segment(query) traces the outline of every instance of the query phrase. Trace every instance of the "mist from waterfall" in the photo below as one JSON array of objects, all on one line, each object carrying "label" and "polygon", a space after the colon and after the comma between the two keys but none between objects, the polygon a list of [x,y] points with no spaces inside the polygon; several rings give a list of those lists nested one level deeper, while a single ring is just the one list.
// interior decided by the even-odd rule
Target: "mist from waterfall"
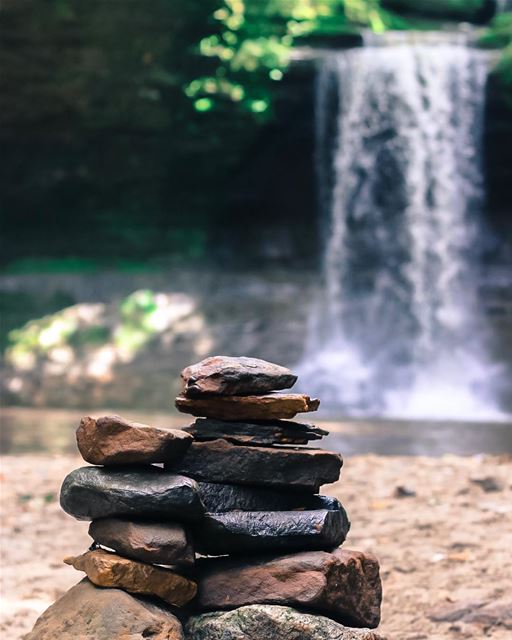
[{"label": "mist from waterfall", "polygon": [[384,47],[371,45],[324,55],[319,65],[317,84],[317,167],[324,243],[323,284],[311,321],[308,349],[299,368],[304,389],[318,393],[327,409],[353,415],[375,415],[418,418],[488,419],[500,416],[493,393],[497,372],[487,357],[485,319],[478,302],[478,237],[484,197],[481,157],[485,88],[489,64],[488,55],[456,39],[431,42],[424,35],[388,36]]}]

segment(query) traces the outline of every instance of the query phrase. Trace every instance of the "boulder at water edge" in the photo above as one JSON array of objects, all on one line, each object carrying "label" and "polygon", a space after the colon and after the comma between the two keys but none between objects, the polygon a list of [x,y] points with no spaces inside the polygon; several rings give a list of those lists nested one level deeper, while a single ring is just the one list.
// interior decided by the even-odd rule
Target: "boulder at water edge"
[{"label": "boulder at water edge", "polygon": [[376,628],[380,621],[380,609],[382,593],[378,561],[373,555],[360,552],[339,549],[331,553],[320,551],[299,553],[291,555],[240,560],[228,558],[204,559],[199,561],[197,605],[204,611],[229,609],[251,604],[273,604],[288,605],[325,615],[349,626]]},{"label": "boulder at water edge", "polygon": [[87,551],[80,556],[67,558],[63,561],[80,571],[84,571],[91,582],[100,587],[120,588],[132,593],[159,597],[169,604],[180,607],[186,604],[195,597],[197,587],[195,583],[177,574],[170,570],[131,560],[103,550]]},{"label": "boulder at water edge", "polygon": [[232,445],[223,439],[206,442],[194,442],[183,459],[175,465],[168,466],[176,472],[202,481],[288,488],[302,488],[316,493],[321,485],[334,482],[338,480],[343,462],[340,454],[320,449],[285,447],[260,447]]},{"label": "boulder at water edge", "polygon": [[213,356],[186,368],[182,371],[181,375],[183,382],[183,395],[190,397],[196,397],[206,395],[254,395],[265,394],[272,391],[287,389],[295,384],[297,377],[289,369],[260,359],[243,357]]},{"label": "boulder at water edge", "polygon": [[194,564],[194,551],[186,531],[181,525],[172,523],[134,522],[113,518],[94,520],[89,527],[89,534],[96,543],[114,550],[122,556],[148,563],[178,566],[190,566]]},{"label": "boulder at water edge", "polygon": [[182,626],[179,620],[162,606],[148,601],[139,599],[119,589],[102,589],[95,586],[86,578],[67,592],[40,616],[31,632],[23,640],[128,640],[184,640]]},{"label": "boulder at water edge", "polygon": [[179,411],[198,417],[206,417],[221,420],[270,420],[291,419],[298,413],[303,413],[315,411],[319,408],[319,400],[313,399],[306,395],[294,394],[270,394],[261,396],[213,396],[197,398],[189,398],[181,395],[176,398],[175,404]]},{"label": "boulder at water edge", "polygon": [[95,465],[113,465],[146,464],[177,461],[182,457],[192,442],[192,436],[183,431],[171,429],[163,429],[129,421],[119,416],[106,416],[96,419],[87,416],[82,419],[76,433],[78,449],[85,461]]},{"label": "boulder at water edge", "polygon": [[228,612],[217,612],[191,617],[186,626],[187,640],[349,640],[384,640],[381,636],[368,629],[359,629],[349,628],[322,616],[318,616],[299,612],[289,607],[265,605],[254,605],[242,607]]}]

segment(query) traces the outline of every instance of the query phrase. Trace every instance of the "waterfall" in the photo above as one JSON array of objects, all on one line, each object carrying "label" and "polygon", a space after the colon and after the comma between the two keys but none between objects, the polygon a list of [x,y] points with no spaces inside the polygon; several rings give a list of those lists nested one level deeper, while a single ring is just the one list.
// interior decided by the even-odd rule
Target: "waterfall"
[{"label": "waterfall", "polygon": [[506,12],[512,11],[512,0],[496,0],[496,13],[498,14]]},{"label": "waterfall", "polygon": [[381,47],[372,40],[361,48],[326,54],[319,63],[316,106],[317,130],[317,167],[322,225],[324,233],[323,283],[315,310],[310,319],[309,343],[300,371],[304,388],[318,392],[328,409],[350,414],[412,417],[473,418],[496,415],[492,391],[493,369],[486,357],[485,322],[477,298],[479,221],[484,199],[481,152],[486,79],[489,65],[487,54],[467,45],[465,36],[425,36],[408,33],[388,36]]}]

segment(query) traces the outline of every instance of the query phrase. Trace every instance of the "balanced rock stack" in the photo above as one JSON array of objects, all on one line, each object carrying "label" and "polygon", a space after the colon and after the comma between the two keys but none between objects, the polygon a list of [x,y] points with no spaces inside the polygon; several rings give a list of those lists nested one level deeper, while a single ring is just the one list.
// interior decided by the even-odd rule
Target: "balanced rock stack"
[{"label": "balanced rock stack", "polygon": [[310,441],[321,439],[327,432],[308,424],[291,421],[297,414],[315,411],[320,403],[302,394],[280,393],[297,382],[290,370],[258,359],[221,357],[207,359],[182,371],[183,389],[175,404],[180,411],[198,417],[192,425],[179,430],[158,428],[131,422],[117,416],[82,419],[77,431],[77,444],[84,459],[93,465],[72,471],[63,482],[60,504],[67,513],[79,519],[92,521],[88,531],[94,542],[89,551],[64,561],[88,575],[43,614],[26,640],[69,639],[111,640],[149,638],[165,640],[379,640],[372,630],[380,621],[381,587],[378,562],[371,554],[340,549],[351,526],[339,500],[317,494],[321,485],[337,481],[343,461],[339,454],[307,446]]}]

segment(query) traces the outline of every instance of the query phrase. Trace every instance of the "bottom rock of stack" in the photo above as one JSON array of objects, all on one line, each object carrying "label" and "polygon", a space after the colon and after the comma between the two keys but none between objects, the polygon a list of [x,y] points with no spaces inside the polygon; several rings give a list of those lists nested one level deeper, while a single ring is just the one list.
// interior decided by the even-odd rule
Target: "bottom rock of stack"
[{"label": "bottom rock of stack", "polygon": [[321,551],[296,553],[291,555],[255,558],[248,560],[225,558],[199,560],[197,605],[204,611],[230,609],[252,604],[272,604],[287,605],[326,615],[348,626],[376,628],[380,621],[380,609],[382,594],[378,560],[372,555],[356,551],[338,549],[330,553]]},{"label": "bottom rock of stack", "polygon": [[228,612],[217,612],[191,617],[186,626],[186,640],[334,640],[384,640],[381,636],[368,629],[355,629],[346,627],[325,617],[303,613],[297,611],[289,607],[266,605],[254,605],[242,607]]},{"label": "bottom rock of stack", "polygon": [[141,600],[119,589],[100,589],[85,578],[67,592],[40,616],[31,632],[23,640],[127,640],[141,640],[149,638],[153,640],[184,640],[182,626],[179,620],[162,606],[145,600]]}]

